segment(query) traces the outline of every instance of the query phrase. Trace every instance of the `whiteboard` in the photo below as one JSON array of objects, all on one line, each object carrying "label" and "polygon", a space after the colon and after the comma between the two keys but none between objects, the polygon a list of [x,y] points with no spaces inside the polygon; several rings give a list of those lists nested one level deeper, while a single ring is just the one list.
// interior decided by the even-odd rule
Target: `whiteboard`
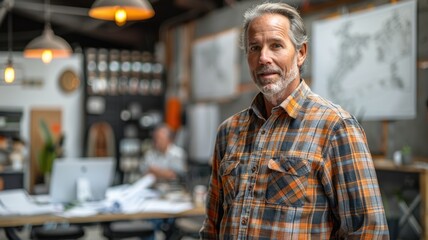
[{"label": "whiteboard", "polygon": [[236,94],[238,82],[239,33],[239,29],[234,28],[223,32],[196,40],[192,48],[192,92],[195,100],[211,100],[231,97]]},{"label": "whiteboard", "polygon": [[219,109],[218,105],[214,103],[201,103],[197,104],[193,104],[188,107],[187,117],[189,121],[189,131],[190,135],[189,140],[189,158],[196,162],[202,163],[206,163],[210,161],[213,154],[217,131],[219,124],[220,124]]},{"label": "whiteboard", "polygon": [[416,1],[402,1],[398,3],[385,5],[361,12],[344,15],[339,18],[316,21],[312,27],[312,39],[313,52],[312,77],[313,83],[312,87],[314,91],[338,104],[359,118],[366,120],[388,120],[409,119],[416,118]]}]

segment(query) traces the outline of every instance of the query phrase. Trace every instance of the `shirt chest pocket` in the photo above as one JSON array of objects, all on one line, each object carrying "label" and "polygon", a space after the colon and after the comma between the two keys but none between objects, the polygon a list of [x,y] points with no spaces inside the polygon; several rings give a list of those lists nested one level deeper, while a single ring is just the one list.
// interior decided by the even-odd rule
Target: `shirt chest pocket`
[{"label": "shirt chest pocket", "polygon": [[310,165],[308,161],[300,158],[290,157],[280,157],[278,158],[270,159],[268,163],[269,178],[268,180],[266,194],[266,200],[268,203],[298,207],[304,205],[306,194],[306,190],[308,183],[308,178],[310,170]]},{"label": "shirt chest pocket", "polygon": [[221,162],[219,172],[221,176],[222,185],[223,189],[224,197],[225,202],[228,203],[232,202],[236,196],[237,192],[239,188],[238,183],[239,185],[239,159],[233,158],[230,158],[226,159]]}]

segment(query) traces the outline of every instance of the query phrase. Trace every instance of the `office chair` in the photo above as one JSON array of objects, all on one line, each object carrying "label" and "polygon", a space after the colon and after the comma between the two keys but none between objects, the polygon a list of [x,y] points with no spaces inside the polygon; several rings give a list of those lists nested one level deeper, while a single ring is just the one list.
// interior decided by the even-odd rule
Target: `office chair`
[{"label": "office chair", "polygon": [[189,217],[176,219],[175,223],[175,227],[177,230],[177,237],[173,239],[181,239],[185,237],[191,237],[189,238],[199,239],[199,230],[201,229],[203,222],[205,218],[204,216],[200,217],[199,216],[195,217]]},{"label": "office chair", "polygon": [[20,230],[23,228],[21,227],[5,227],[4,230],[5,234],[7,238],[7,239],[12,240],[21,240],[21,238],[17,235],[16,230]]},{"label": "office chair", "polygon": [[110,240],[122,239],[125,238],[138,237],[142,239],[147,238],[153,238],[154,240],[155,230],[153,224],[147,221],[125,221],[121,222],[108,222],[102,223],[103,232],[103,236]]},{"label": "office chair", "polygon": [[34,226],[31,231],[30,238],[36,240],[59,240],[74,239],[78,239],[84,236],[85,234],[83,227],[79,225],[75,224],[69,225],[70,224],[65,224],[57,225],[53,226],[49,224],[41,226]]}]

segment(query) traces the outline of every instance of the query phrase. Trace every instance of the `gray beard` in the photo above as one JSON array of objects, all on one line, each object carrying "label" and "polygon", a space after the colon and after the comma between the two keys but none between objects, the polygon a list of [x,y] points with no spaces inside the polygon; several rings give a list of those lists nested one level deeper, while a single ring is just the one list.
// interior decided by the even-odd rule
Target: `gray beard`
[{"label": "gray beard", "polygon": [[275,87],[273,90],[272,88],[268,90],[263,88],[264,87],[259,85],[261,84],[256,84],[258,88],[263,94],[267,101],[268,101],[275,106],[279,105],[282,101],[284,101],[286,96],[284,95],[286,94],[285,89],[295,80],[299,73],[299,69],[297,65],[297,57],[295,57],[292,68],[286,75],[281,69],[280,72],[280,79],[279,81],[275,83]]}]

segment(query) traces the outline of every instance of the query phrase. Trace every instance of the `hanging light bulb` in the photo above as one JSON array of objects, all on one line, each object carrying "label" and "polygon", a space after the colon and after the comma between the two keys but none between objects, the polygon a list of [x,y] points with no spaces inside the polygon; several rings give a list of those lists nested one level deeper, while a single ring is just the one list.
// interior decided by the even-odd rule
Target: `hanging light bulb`
[{"label": "hanging light bulb", "polygon": [[45,28],[41,36],[34,39],[29,43],[27,45],[24,50],[24,57],[29,58],[41,58],[44,63],[50,63],[53,58],[62,58],[71,56],[72,51],[71,47],[65,40],[60,37],[55,35],[52,29],[48,20],[49,18],[49,10],[47,6],[47,2],[45,1],[46,10],[45,23]]},{"label": "hanging light bulb", "polygon": [[146,0],[97,0],[92,6],[89,12],[89,16],[97,19],[115,21],[118,26],[125,25],[126,21],[141,20],[147,19],[153,17],[155,13],[150,3]]},{"label": "hanging light bulb", "polygon": [[51,50],[50,49],[46,49],[44,50],[43,50],[41,58],[44,63],[46,64],[51,62],[53,55]]},{"label": "hanging light bulb", "polygon": [[122,8],[118,8],[115,13],[115,21],[118,26],[121,26],[125,24],[127,19],[127,15],[126,11]]},{"label": "hanging light bulb", "polygon": [[15,70],[11,61],[6,65],[6,67],[4,73],[4,79],[6,83],[10,84],[14,82],[15,80]]},{"label": "hanging light bulb", "polygon": [[11,14],[9,11],[8,18],[8,52],[9,50],[8,58],[4,71],[4,81],[8,84],[12,84],[15,80],[15,70],[13,65],[12,56],[12,21]]}]

